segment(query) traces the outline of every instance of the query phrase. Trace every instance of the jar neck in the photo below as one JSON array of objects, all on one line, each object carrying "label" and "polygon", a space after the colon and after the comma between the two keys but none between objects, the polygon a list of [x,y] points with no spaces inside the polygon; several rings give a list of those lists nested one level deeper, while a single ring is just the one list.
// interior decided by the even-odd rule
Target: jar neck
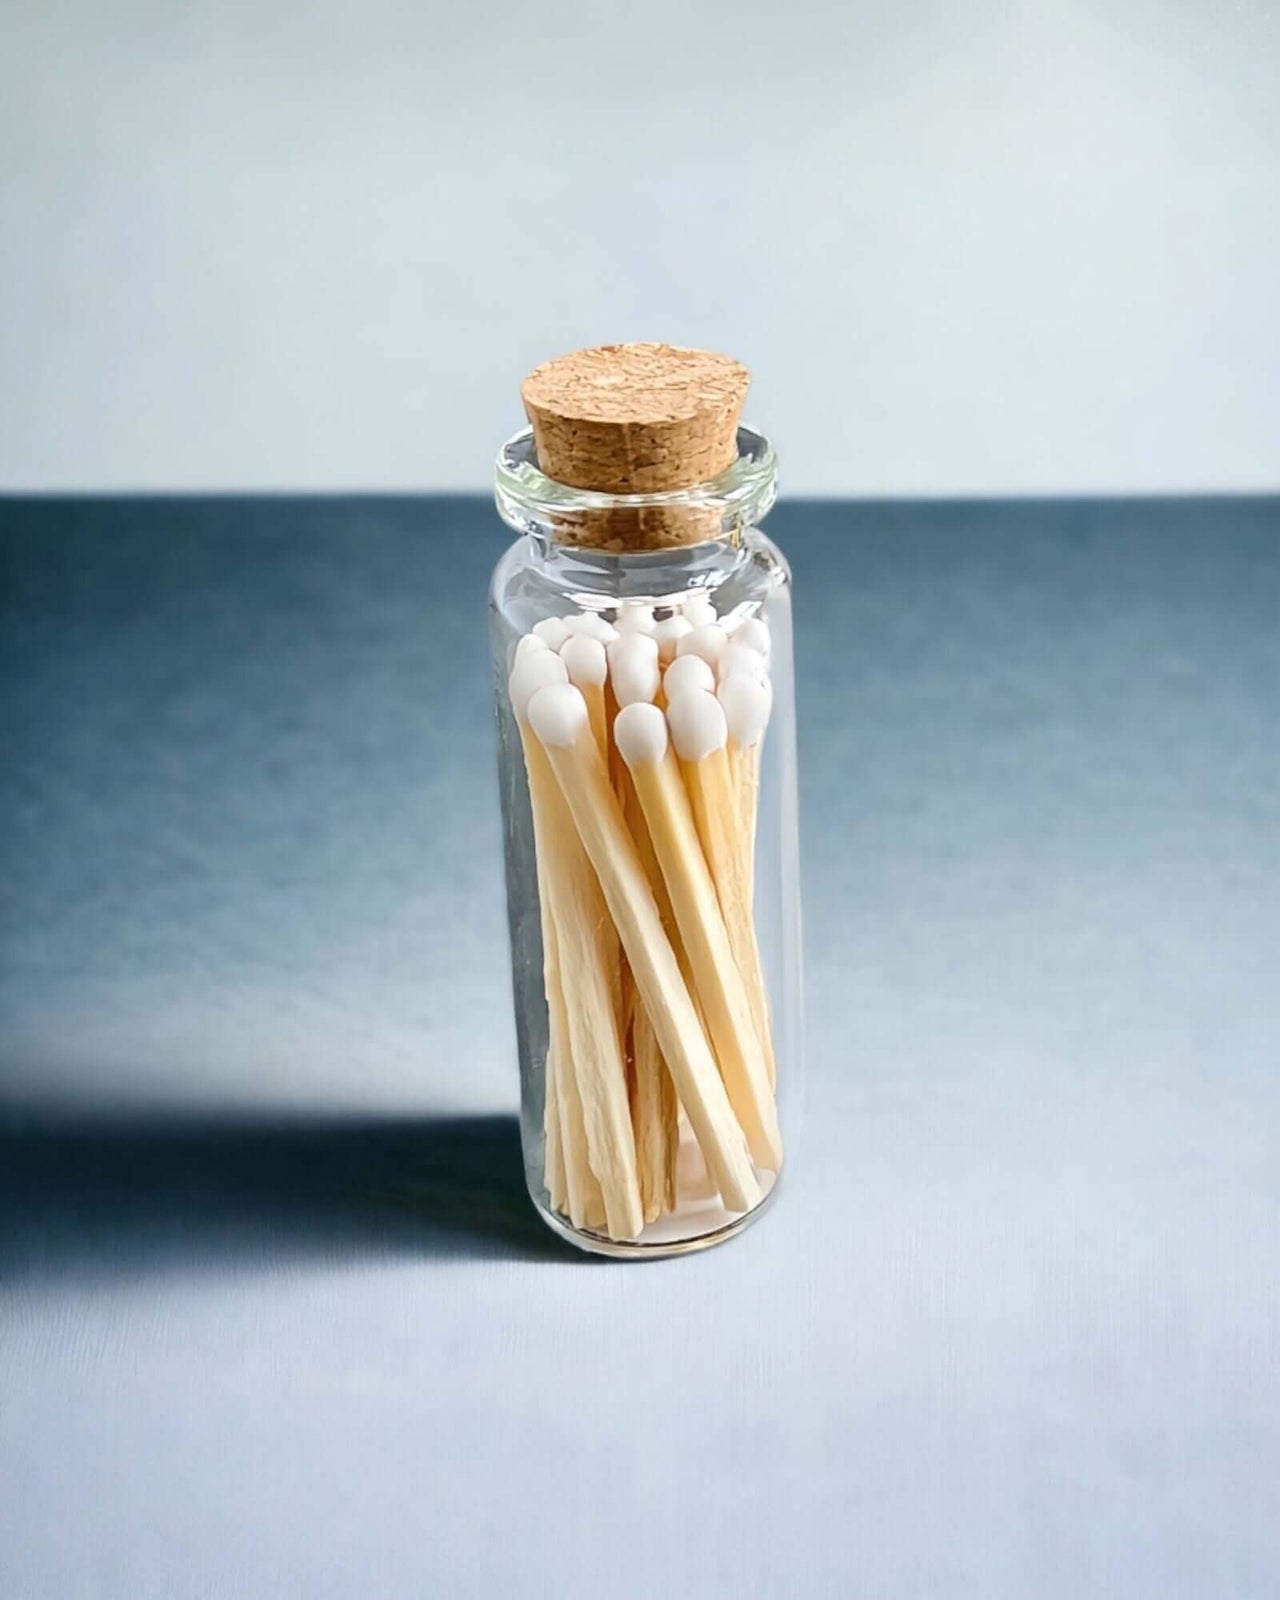
[{"label": "jar neck", "polygon": [[520,559],[526,570],[571,605],[585,610],[610,608],[623,601],[638,601],[657,608],[682,604],[693,590],[714,591],[753,561],[750,543],[743,535],[707,540],[688,546],[651,551],[612,551],[555,543],[540,532],[530,532],[522,542]]},{"label": "jar neck", "polygon": [[656,556],[668,562],[673,555],[713,546],[739,547],[745,530],[757,524],[772,506],[776,495],[776,461],[768,440],[749,429],[738,429],[738,458],[713,481],[670,492],[638,495],[616,495],[572,487],[548,478],[538,469],[532,429],[516,435],[503,448],[496,463],[495,498],[500,515],[515,531],[528,535],[540,549],[572,549],[580,555],[642,560]]}]

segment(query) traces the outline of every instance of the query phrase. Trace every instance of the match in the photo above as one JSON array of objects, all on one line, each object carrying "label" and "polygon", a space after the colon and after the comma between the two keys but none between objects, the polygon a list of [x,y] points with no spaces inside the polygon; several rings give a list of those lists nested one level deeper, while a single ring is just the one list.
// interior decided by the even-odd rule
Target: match
[{"label": "match", "polygon": [[729,764],[727,717],[719,700],[706,689],[684,689],[671,698],[667,711],[667,720],[701,844],[719,902],[733,956],[747,994],[770,1085],[777,1081],[764,979],[753,922],[751,877],[745,864],[739,790]]},{"label": "match", "polygon": [[[591,732],[587,704],[580,691],[569,683],[552,683],[538,690],[528,701],[528,720],[548,759],[621,940],[642,1001],[705,1160],[727,1210],[748,1211],[762,1197],[747,1145],[662,920],[640,857],[608,779],[606,767]],[[768,1128],[759,1129],[763,1147]]]},{"label": "match", "polygon": [[730,942],[678,768],[671,753],[666,721],[657,707],[636,704],[619,713],[613,734],[631,774],[693,974],[695,989],[730,1100],[757,1165],[777,1172],[781,1163],[781,1144],[772,1092],[751,1005]]},{"label": "match", "polygon": [[[565,661],[549,652],[529,652],[513,671],[509,691],[522,736],[535,823],[535,841],[546,938],[546,908],[549,904],[555,969],[548,979],[548,1002],[556,1034],[566,1038],[571,1069],[558,1073],[556,1087],[560,1112],[566,1184],[574,1226],[591,1226],[574,1218],[574,1208],[585,1218],[591,1209],[591,1184],[583,1167],[597,1180],[608,1234],[617,1239],[635,1238],[644,1226],[627,1092],[625,1059],[618,1024],[618,972],[616,942],[594,873],[583,851],[542,744],[530,732],[531,704],[548,687],[574,693],[586,714],[586,701],[568,682]],[[585,1137],[586,1161],[579,1145]]]}]

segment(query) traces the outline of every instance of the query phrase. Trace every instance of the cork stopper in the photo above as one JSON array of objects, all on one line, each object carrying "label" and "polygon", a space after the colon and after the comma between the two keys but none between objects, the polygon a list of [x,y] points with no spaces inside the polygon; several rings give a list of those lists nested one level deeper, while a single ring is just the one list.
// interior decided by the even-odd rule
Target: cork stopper
[{"label": "cork stopper", "polygon": [[[720,354],[664,344],[636,343],[584,349],[543,364],[525,378],[521,395],[533,430],[540,469],[548,477],[572,487],[611,494],[661,494],[686,489],[716,478],[736,461],[738,425],[750,375],[738,362]],[[659,549],[703,541],[719,532],[717,508],[675,505],[586,511],[565,517],[564,542],[618,550]]]}]

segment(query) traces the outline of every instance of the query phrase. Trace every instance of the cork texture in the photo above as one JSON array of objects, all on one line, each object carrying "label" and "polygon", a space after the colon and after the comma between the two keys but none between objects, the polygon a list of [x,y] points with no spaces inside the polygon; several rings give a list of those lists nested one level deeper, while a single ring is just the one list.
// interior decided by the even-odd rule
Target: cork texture
[{"label": "cork texture", "polygon": [[[603,346],[574,352],[535,368],[522,385],[522,399],[534,433],[540,469],[549,477],[569,486],[613,494],[654,494],[686,489],[717,477],[737,459],[736,433],[751,375],[738,361],[716,353],[665,344],[637,343]],[[565,541],[614,549],[654,549],[698,542],[717,533],[718,513],[704,508],[659,507],[586,512],[565,520]]]}]

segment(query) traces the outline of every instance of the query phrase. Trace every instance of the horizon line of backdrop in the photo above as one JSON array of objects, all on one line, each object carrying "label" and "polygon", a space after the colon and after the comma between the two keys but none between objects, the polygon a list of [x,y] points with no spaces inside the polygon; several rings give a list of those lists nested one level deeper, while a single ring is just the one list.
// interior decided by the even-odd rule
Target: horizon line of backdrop
[{"label": "horizon line of backdrop", "polygon": [[778,441],[788,491],[810,494],[903,495],[1266,491],[1280,486],[1280,8],[1260,0],[1055,0],[959,7],[936,0],[767,7],[756,0],[653,0],[643,9],[543,0],[538,6],[218,0],[196,8],[157,0],[52,0],[0,14],[0,489],[485,489],[496,445],[521,424],[518,380],[536,362],[580,345],[649,337],[728,350],[754,370],[748,417]]}]

